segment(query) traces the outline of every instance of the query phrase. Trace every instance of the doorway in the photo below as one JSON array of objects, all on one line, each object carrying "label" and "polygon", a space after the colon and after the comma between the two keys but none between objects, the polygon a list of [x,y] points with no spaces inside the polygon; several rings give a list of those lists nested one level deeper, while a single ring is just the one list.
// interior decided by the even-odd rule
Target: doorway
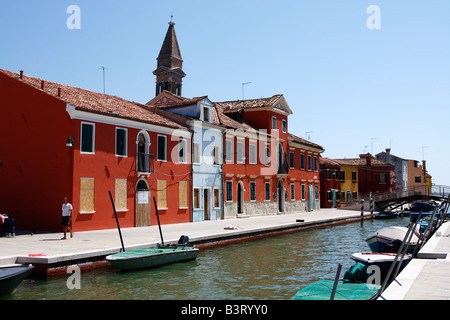
[{"label": "doorway", "polygon": [[237,213],[239,214],[243,214],[244,212],[244,190],[242,181],[239,181],[237,184]]},{"label": "doorway", "polygon": [[280,212],[284,212],[284,202],[285,198],[284,191],[284,185],[281,179],[278,182],[277,191],[278,207],[278,211]]},{"label": "doorway", "polygon": [[138,227],[146,226],[150,226],[150,218],[151,210],[150,197],[150,193],[149,188],[147,182],[143,179],[138,181],[136,188],[136,193],[135,216],[135,226]]},{"label": "doorway", "polygon": [[203,189],[203,206],[204,216],[204,220],[210,220],[211,214],[211,210],[210,206],[211,202],[210,200],[211,196],[211,192],[210,188],[207,188]]}]

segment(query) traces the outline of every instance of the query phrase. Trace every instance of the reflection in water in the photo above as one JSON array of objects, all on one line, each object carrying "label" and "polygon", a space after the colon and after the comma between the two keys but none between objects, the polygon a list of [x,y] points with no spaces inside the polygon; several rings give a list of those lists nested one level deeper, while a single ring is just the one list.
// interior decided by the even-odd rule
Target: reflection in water
[{"label": "reflection in water", "polygon": [[198,300],[215,299],[219,300],[234,299],[266,299],[283,300],[290,299],[300,289],[320,279],[333,279],[339,262],[343,265],[341,276],[354,262],[349,258],[352,253],[360,251],[370,251],[364,239],[377,230],[389,225],[407,226],[409,218],[367,221],[362,226],[359,222],[320,228],[213,248],[201,250],[196,260],[145,270],[122,272],[109,267],[81,273],[81,290],[68,290],[66,282],[70,275],[50,278],[46,281],[25,280],[14,293],[3,298],[8,299],[116,299],[187,299]]}]

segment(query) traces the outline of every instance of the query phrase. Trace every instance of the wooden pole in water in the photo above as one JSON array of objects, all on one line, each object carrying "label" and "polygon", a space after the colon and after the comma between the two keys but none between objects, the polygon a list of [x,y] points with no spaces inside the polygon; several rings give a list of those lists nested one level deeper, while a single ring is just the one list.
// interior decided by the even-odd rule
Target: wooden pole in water
[{"label": "wooden pole in water", "polygon": [[373,221],[374,205],[373,200],[372,193],[370,193],[370,206],[371,220]]},{"label": "wooden pole in water", "polygon": [[109,193],[110,197],[114,212],[117,225],[121,242],[123,252],[125,252],[125,249],[123,241],[120,227],[117,214],[114,203],[111,192],[110,190]]},{"label": "wooden pole in water", "polygon": [[361,223],[363,223],[364,217],[364,201],[365,201],[362,197],[361,200]]},{"label": "wooden pole in water", "polygon": [[162,244],[163,247],[164,245],[163,237],[162,233],[159,217],[158,210],[156,202],[155,197],[153,197],[153,200],[156,211],[157,218],[159,230]]},{"label": "wooden pole in water", "polygon": [[336,291],[337,289],[338,284],[341,271],[342,265],[340,264],[338,264],[338,268],[337,270],[335,279],[331,295],[330,300],[334,300]]}]

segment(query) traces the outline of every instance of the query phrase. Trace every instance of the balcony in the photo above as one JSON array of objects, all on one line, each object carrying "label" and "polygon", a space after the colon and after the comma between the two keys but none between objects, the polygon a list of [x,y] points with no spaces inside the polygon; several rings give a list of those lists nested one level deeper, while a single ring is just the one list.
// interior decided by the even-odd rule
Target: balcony
[{"label": "balcony", "polygon": [[153,172],[154,168],[154,162],[153,164],[154,158],[154,154],[137,153],[137,157],[136,158],[137,164],[136,169],[137,167],[137,172],[142,173],[149,173]]}]

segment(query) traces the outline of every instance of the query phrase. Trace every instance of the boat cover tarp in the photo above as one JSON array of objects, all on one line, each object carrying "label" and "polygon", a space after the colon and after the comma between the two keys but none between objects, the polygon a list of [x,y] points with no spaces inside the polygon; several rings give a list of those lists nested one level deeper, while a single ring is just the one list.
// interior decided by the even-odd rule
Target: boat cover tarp
[{"label": "boat cover tarp", "polygon": [[[335,300],[367,300],[375,294],[381,286],[364,283],[346,283],[342,281],[339,281],[335,295]],[[320,280],[297,292],[293,299],[296,300],[330,300],[331,295],[334,283],[334,280]]]}]

